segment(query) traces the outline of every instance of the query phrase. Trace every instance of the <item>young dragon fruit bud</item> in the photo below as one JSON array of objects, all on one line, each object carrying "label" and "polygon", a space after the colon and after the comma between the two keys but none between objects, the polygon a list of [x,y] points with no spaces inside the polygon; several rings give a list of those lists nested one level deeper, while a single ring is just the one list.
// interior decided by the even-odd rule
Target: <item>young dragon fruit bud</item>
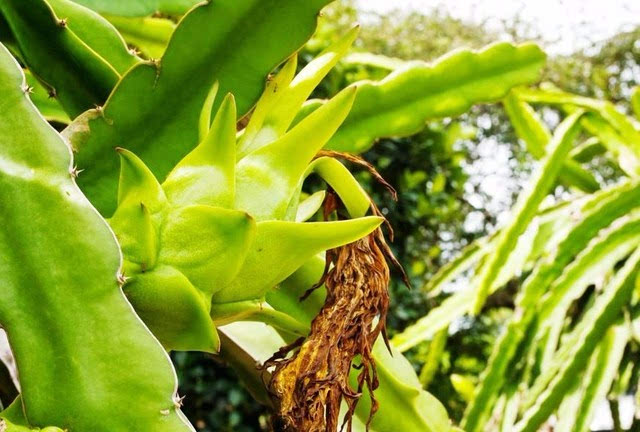
[{"label": "young dragon fruit bud", "polygon": [[[244,317],[250,308],[270,308],[262,302],[267,291],[275,287],[315,255],[362,238],[377,228],[383,219],[376,216],[364,217],[370,203],[358,183],[341,163],[331,158],[314,159],[348,114],[354,99],[356,88],[347,88],[294,126],[290,127],[302,103],[355,37],[355,31],[307,66],[294,81],[295,58],[288,62],[268,85],[245,130],[237,135],[235,102],[231,93],[225,97],[210,124],[211,107],[216,97],[217,85],[211,90],[203,109],[200,125],[201,143],[177,164],[162,184],[135,154],[120,148],[121,168],[117,209],[109,221],[120,242],[124,257],[123,271],[127,281],[123,288],[138,314],[167,349],[217,352],[220,343],[214,326]],[[322,206],[323,192],[301,201],[303,180],[313,172],[318,173],[336,190],[350,210],[353,219],[327,222],[303,222]],[[286,315],[267,310],[271,319],[289,319]]]}]

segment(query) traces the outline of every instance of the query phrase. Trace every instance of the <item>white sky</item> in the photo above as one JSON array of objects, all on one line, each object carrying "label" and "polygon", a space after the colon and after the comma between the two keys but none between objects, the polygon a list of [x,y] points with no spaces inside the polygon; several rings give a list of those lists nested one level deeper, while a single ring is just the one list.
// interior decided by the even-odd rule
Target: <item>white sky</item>
[{"label": "white sky", "polygon": [[608,37],[623,29],[630,29],[640,24],[640,0],[447,0],[356,0],[359,8],[364,11],[386,12],[395,8],[428,12],[436,8],[441,8],[455,17],[478,22],[486,20],[496,23],[504,19],[509,20],[518,15],[545,36],[551,44],[549,48],[558,53],[569,53],[574,50],[588,46],[590,42],[594,42]]}]

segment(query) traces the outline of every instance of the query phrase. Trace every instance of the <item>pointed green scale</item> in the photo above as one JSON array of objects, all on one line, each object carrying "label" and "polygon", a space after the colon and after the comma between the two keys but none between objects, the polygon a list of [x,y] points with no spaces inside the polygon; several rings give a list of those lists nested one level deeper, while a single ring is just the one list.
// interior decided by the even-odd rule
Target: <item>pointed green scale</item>
[{"label": "pointed green scale", "polygon": [[371,205],[371,200],[362,187],[345,166],[336,159],[328,157],[322,157],[313,161],[308,168],[305,177],[313,173],[318,175],[334,189],[347,209],[350,216],[354,218],[365,216]]},{"label": "pointed green scale", "polygon": [[370,216],[346,221],[302,223],[272,220],[258,223],[255,242],[238,275],[230,285],[213,296],[213,302],[218,303],[233,302],[263,297],[268,290],[289,276],[309,259],[319,253],[338,246],[352,242],[369,234],[382,223],[383,218]]},{"label": "pointed green scale", "polygon": [[632,110],[637,120],[640,120],[640,86],[637,86],[632,89],[631,99],[630,100],[632,108]]},{"label": "pointed green scale", "polygon": [[346,117],[353,103],[356,87],[351,87],[342,91],[322,107],[310,115],[280,139],[251,153],[239,161],[236,170],[236,208],[246,211],[259,221],[283,218],[291,198],[308,165],[320,149],[324,146]]},{"label": "pointed green scale", "polygon": [[170,213],[165,220],[161,236],[162,247],[160,251],[159,262],[173,267],[179,270],[192,282],[210,304],[211,295],[223,288],[236,276],[249,251],[255,236],[256,226],[251,216],[243,212],[215,207],[197,205],[180,208]]},{"label": "pointed green scale", "polygon": [[201,142],[204,139],[208,132],[210,128],[211,122],[211,118],[213,107],[218,91],[219,87],[219,82],[215,81],[208,93],[203,105],[203,107],[200,114],[198,126],[199,128],[199,138]]},{"label": "pointed green scale", "polygon": [[[315,173],[330,186],[335,191],[346,208],[351,218],[365,216],[371,206],[371,199],[348,169],[339,161],[330,157],[319,157],[312,162],[308,167],[290,203],[287,211],[286,220],[294,220],[299,221],[298,214],[301,210],[307,212],[311,210],[304,207],[300,200],[303,183],[309,175]],[[314,212],[308,215],[309,218],[318,210],[319,206]]]},{"label": "pointed green scale", "polygon": [[297,222],[303,222],[309,219],[319,210],[323,203],[326,195],[326,191],[319,191],[309,196],[301,202],[297,208],[295,220]]},{"label": "pointed green scale", "polygon": [[252,150],[259,148],[281,137],[287,131],[303,104],[322,80],[346,53],[353,43],[359,32],[359,27],[355,27],[335,43],[327,48],[302,69],[293,79],[286,80],[289,76],[290,65],[286,65],[282,79],[274,89],[280,97],[272,97],[267,94],[266,96],[278,104],[276,109],[269,109],[265,114],[261,114],[260,133],[252,133],[248,135],[244,145]]},{"label": "pointed green scale", "polygon": [[167,200],[164,191],[153,174],[145,164],[134,153],[122,148],[117,148],[121,161],[120,180],[118,190],[118,205],[120,206],[127,202],[132,202],[136,204],[143,202],[149,209],[151,213],[155,213],[165,207]]},{"label": "pointed green scale", "polygon": [[213,353],[219,351],[219,339],[216,331],[209,317],[210,304],[205,296],[179,271],[169,266],[159,266],[152,271],[136,275],[125,285],[124,290],[127,297],[140,317],[167,350],[196,350]]},{"label": "pointed green scale", "polygon": [[162,186],[170,202],[174,205],[200,204],[225,207],[233,207],[235,192],[236,105],[233,95],[227,94],[212,124],[205,137],[196,148],[177,164]]},{"label": "pointed green scale", "polygon": [[153,223],[151,215],[147,206],[143,203],[128,202],[127,205],[120,206],[109,222],[119,242],[124,258],[123,270],[125,275],[139,272],[143,272],[155,266],[158,252],[158,233]]},{"label": "pointed green scale", "polygon": [[247,154],[263,145],[274,141],[279,137],[274,129],[265,127],[264,124],[266,118],[270,112],[278,103],[293,79],[296,70],[297,62],[297,55],[293,55],[285,64],[282,68],[272,79],[268,81],[265,91],[257,103],[248,125],[243,132],[238,145],[238,159],[242,158]]}]

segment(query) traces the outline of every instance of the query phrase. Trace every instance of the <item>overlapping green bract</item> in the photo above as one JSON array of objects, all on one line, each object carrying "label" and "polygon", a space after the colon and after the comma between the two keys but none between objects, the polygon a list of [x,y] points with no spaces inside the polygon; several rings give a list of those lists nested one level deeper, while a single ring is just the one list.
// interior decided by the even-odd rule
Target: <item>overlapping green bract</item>
[{"label": "overlapping green bract", "polygon": [[160,345],[135,314],[120,289],[117,275],[121,258],[113,233],[76,186],[70,149],[56,132],[40,115],[27,96],[24,77],[18,65],[5,48],[0,45],[0,142],[0,182],[2,193],[0,212],[0,253],[3,257],[0,266],[0,324],[7,332],[19,372],[22,395],[15,408],[27,421],[24,427],[54,426],[74,432],[159,431],[173,432],[193,430],[180,413],[175,395],[176,379],[168,358]]}]

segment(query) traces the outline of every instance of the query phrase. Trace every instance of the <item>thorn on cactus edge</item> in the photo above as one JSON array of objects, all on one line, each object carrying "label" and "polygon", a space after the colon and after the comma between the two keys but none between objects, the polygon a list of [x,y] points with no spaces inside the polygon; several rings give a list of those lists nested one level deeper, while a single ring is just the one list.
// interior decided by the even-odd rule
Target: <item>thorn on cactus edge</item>
[{"label": "thorn on cactus edge", "polygon": [[27,84],[25,84],[21,86],[21,90],[26,94],[30,94],[33,93],[33,87],[32,87]]},{"label": "thorn on cactus edge", "polygon": [[174,407],[175,405],[176,409],[180,409],[183,405],[183,402],[185,398],[185,396],[174,395]]},{"label": "thorn on cactus edge", "polygon": [[124,286],[131,278],[126,276],[123,272],[119,272],[117,276],[117,280],[120,286]]},{"label": "thorn on cactus edge", "polygon": [[57,92],[55,88],[51,87],[48,91],[48,94],[49,98],[57,98]]},{"label": "thorn on cactus edge", "polygon": [[73,166],[75,167],[71,168],[70,173],[73,178],[77,178],[80,173],[84,171],[84,169],[78,169],[77,166]]},{"label": "thorn on cactus edge", "polygon": [[67,18],[64,18],[57,21],[57,25],[60,27],[65,28],[67,27]]}]

